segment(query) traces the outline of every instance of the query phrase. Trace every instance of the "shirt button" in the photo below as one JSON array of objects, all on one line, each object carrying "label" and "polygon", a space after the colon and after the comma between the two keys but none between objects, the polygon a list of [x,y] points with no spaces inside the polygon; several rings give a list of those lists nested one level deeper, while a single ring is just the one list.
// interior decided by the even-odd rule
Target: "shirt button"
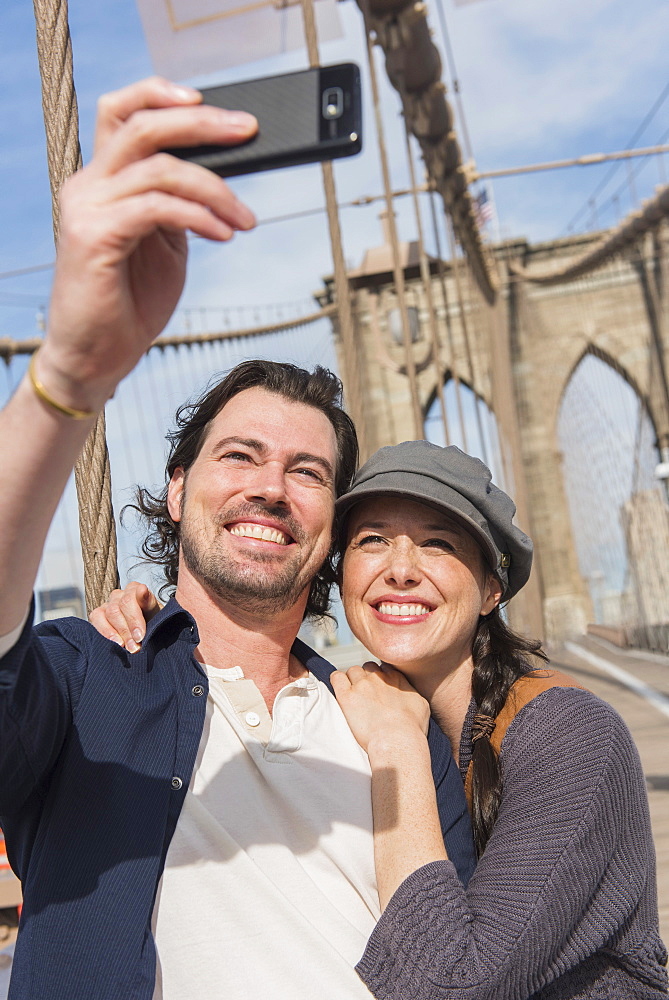
[{"label": "shirt button", "polygon": [[260,723],[260,716],[255,712],[248,712],[245,716],[245,720],[247,724],[251,727],[257,727]]},{"label": "shirt button", "polygon": [[174,776],[171,780],[171,785],[173,789],[177,790],[181,789],[183,784],[182,780],[178,776]]},{"label": "shirt button", "polygon": [[202,696],[204,693],[204,686],[197,684],[192,689],[192,694],[197,697],[198,696]]}]

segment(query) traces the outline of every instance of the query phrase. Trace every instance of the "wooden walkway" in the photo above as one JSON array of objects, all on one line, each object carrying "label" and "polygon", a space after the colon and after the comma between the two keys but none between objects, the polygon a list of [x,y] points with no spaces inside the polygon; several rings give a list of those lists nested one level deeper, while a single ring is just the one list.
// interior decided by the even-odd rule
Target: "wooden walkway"
[{"label": "wooden walkway", "polygon": [[669,714],[669,657],[639,652],[624,652],[606,642],[589,637],[552,652],[554,665],[562,667],[584,685],[616,708],[628,725],[638,747],[646,778],[657,861],[659,909],[661,934],[665,943],[669,942],[669,716],[607,671],[606,664],[619,668],[665,697],[665,709]]}]

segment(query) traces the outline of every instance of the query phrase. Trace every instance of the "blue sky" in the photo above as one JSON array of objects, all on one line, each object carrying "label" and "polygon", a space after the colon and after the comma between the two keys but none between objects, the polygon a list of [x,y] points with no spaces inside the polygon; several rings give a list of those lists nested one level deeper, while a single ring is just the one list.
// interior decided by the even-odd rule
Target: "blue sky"
[{"label": "blue sky", "polygon": [[[627,0],[478,0],[462,7],[443,0],[475,159],[481,170],[623,149],[668,84],[666,40],[669,36],[669,4],[664,0],[644,0],[632,6]],[[33,337],[39,329],[39,309],[48,302],[51,270],[7,278],[5,273],[49,264],[54,257],[50,205],[32,5],[22,0],[5,0],[0,7],[0,82],[3,104],[0,127],[0,337]],[[238,319],[234,325],[252,324],[254,310],[262,317],[272,317],[276,303],[284,303],[284,315],[307,308],[324,275],[332,271],[325,215],[260,227],[252,234],[239,234],[230,245],[191,244],[191,268],[180,308],[195,311],[208,307]],[[84,158],[89,156],[97,95],[152,72],[135,0],[70,0],[70,16]],[[563,235],[576,216],[576,231],[590,228],[589,198],[611,166],[605,165],[498,180],[493,188],[501,235],[540,241]],[[262,219],[324,205],[319,167],[305,167],[231,182]],[[335,165],[339,200],[381,193],[381,178],[365,73],[366,149],[360,157]],[[379,205],[342,211],[345,258],[356,267],[367,247],[380,243]],[[344,38],[322,46],[322,61],[365,60],[360,12],[352,0],[339,4]],[[397,188],[408,184],[398,97],[384,80],[382,90],[385,125],[390,146],[392,181]],[[114,484],[123,489],[150,453],[157,456],[148,481],[157,477],[161,456],[159,443],[131,456],[121,441],[111,443]],[[306,349],[297,341],[247,345],[247,354],[278,352],[307,364],[330,359],[324,329]],[[265,75],[307,65],[303,50],[238,69],[221,68],[220,79]],[[605,226],[615,222],[615,206],[603,204],[619,189],[617,210],[625,215],[632,203],[624,164],[598,200],[598,220]],[[669,169],[657,161],[633,161],[637,197],[648,197]],[[635,143],[648,146],[669,138],[669,99]],[[409,198],[397,204],[401,238],[416,238]],[[63,555],[48,576],[51,586],[69,575],[70,555]],[[11,388],[21,369],[15,364],[0,376],[0,398]],[[444,53],[439,16],[430,0],[428,14],[437,46]],[[63,549],[64,523],[55,525],[53,547]],[[184,330],[185,313],[181,310],[172,322],[173,330]],[[129,471],[115,474],[114,459]],[[176,396],[187,384],[175,381]]]},{"label": "blue sky", "polygon": [[[559,5],[542,0],[479,0],[459,8],[443,0],[476,162],[486,169],[623,148],[667,83],[666,39],[669,35],[669,6],[665,0],[646,0],[634,6],[622,0],[563,0]],[[5,0],[0,10],[0,35],[3,45],[0,73],[4,111],[0,119],[0,273],[47,263],[54,257],[32,7],[23,0]],[[237,238],[235,247],[208,246],[197,240],[183,304],[191,307],[303,301],[319,286],[321,275],[332,268],[324,217],[260,227],[255,234]],[[72,0],[70,14],[84,156],[89,156],[96,97],[150,72],[151,66],[134,0]],[[502,235],[549,239],[564,233],[609,167],[604,165],[496,181],[494,192]],[[319,169],[308,167],[236,181],[235,186],[262,218],[322,205]],[[48,298],[50,271],[0,281],[0,336],[34,336],[36,308]],[[372,116],[367,114],[366,153],[336,167],[340,199],[381,192]],[[366,247],[381,241],[377,206],[344,210],[342,217],[346,257],[356,265]],[[340,5],[345,38],[323,45],[322,59],[329,62],[352,58],[364,65],[360,14],[352,0]],[[391,138],[393,183],[402,187],[407,181],[396,94],[386,85],[383,91],[386,127]],[[221,78],[269,73],[307,64],[303,50],[234,71],[221,70]],[[638,142],[652,145],[669,131],[668,100]],[[648,196],[663,177],[656,162],[647,162],[636,181],[638,196]],[[625,213],[631,204],[623,165],[600,202],[621,185],[620,208]],[[400,207],[400,230],[405,239],[415,235],[407,198]],[[444,51],[436,8],[428,11],[437,46]],[[603,224],[614,221],[611,211],[599,213]],[[590,217],[586,210],[578,228],[587,228]]]}]

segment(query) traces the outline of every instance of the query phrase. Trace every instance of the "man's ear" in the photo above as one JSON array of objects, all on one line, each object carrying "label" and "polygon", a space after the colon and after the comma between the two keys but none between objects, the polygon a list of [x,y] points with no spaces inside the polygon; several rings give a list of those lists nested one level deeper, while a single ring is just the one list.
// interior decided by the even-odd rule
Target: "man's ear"
[{"label": "man's ear", "polygon": [[173,522],[179,522],[181,519],[181,510],[184,486],[185,484],[185,473],[183,467],[177,467],[173,473],[168,486],[167,497],[167,505],[168,511]]},{"label": "man's ear", "polygon": [[338,561],[336,565],[335,574],[335,581],[338,588],[341,594],[342,587],[343,571],[343,556],[341,556]]},{"label": "man's ear", "polygon": [[[332,533],[332,548],[335,558],[335,582],[341,594],[342,587],[343,573],[343,568],[345,544],[342,546],[341,540],[343,536],[341,527],[337,526],[337,520],[334,521]],[[339,557],[336,556],[339,549]]]}]

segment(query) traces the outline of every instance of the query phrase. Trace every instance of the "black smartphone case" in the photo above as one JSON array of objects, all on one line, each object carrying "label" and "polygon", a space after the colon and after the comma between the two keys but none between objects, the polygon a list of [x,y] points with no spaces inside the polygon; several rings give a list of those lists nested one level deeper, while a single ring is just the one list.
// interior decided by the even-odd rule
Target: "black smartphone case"
[{"label": "black smartphone case", "polygon": [[[174,154],[206,167],[224,177],[318,161],[358,153],[361,148],[360,80],[358,67],[353,64],[342,64],[215,87],[203,91],[205,103],[225,108],[250,112],[259,120],[259,131],[255,138],[239,146],[227,147],[199,147],[169,150]],[[333,86],[343,87],[346,100],[344,112],[333,130],[333,123],[325,120],[322,113],[322,96],[324,89]]]}]

